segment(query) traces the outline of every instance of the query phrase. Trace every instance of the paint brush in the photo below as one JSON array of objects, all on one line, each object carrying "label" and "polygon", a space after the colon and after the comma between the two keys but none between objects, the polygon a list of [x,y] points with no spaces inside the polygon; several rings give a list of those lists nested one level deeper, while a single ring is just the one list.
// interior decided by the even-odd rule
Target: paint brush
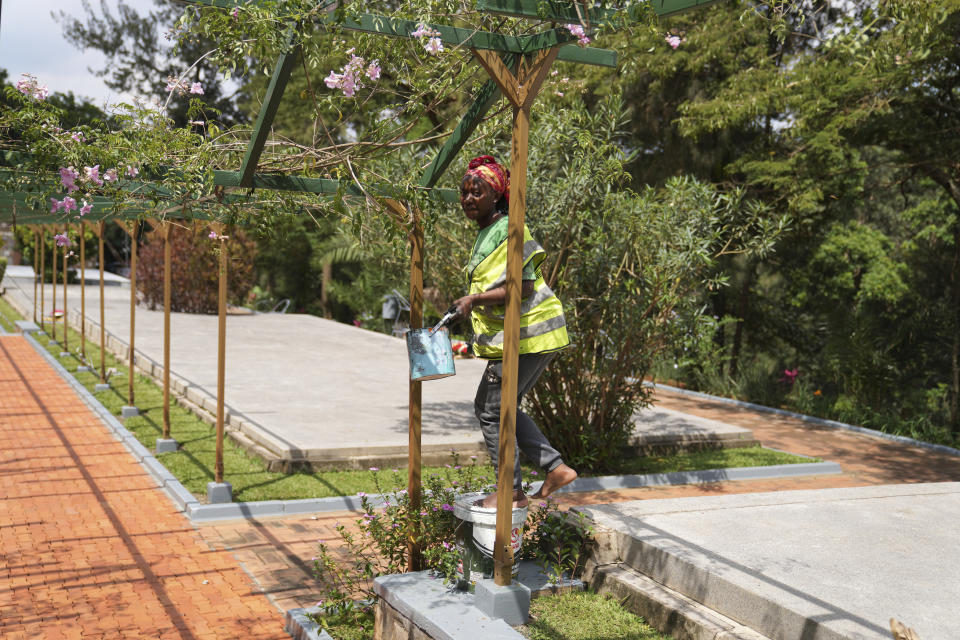
[{"label": "paint brush", "polygon": [[437,331],[446,325],[459,317],[459,312],[458,307],[454,305],[449,308],[440,320],[431,330],[431,334]]}]

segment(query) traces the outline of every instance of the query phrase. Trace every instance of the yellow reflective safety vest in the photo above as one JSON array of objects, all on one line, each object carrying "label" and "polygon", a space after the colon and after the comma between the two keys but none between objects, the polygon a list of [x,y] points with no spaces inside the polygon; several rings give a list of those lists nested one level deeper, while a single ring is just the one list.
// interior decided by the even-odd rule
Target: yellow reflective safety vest
[{"label": "yellow reflective safety vest", "polygon": [[[567,346],[569,341],[561,302],[545,282],[539,268],[546,255],[542,246],[535,241],[525,225],[524,232],[523,266],[531,265],[536,271],[534,291],[521,305],[519,354],[542,353],[559,350]],[[504,323],[505,305],[475,307],[470,315],[474,335],[473,354],[485,359],[498,360],[503,358]],[[476,294],[502,286],[506,283],[507,243],[505,238],[489,255],[480,262],[470,275],[469,294]]]}]

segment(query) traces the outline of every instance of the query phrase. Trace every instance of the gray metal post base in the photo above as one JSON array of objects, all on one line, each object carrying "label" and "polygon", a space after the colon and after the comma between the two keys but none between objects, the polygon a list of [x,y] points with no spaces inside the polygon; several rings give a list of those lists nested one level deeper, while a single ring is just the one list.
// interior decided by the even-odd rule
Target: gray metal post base
[{"label": "gray metal post base", "polygon": [[19,320],[14,323],[18,332],[22,334],[29,334],[36,333],[40,331],[40,327],[35,323],[31,321],[27,320]]},{"label": "gray metal post base", "polygon": [[121,418],[128,418],[137,416],[140,414],[139,410],[136,406],[132,406],[124,405],[121,409]]},{"label": "gray metal post base", "polygon": [[60,358],[70,357],[72,354],[68,351],[61,351],[59,355]]},{"label": "gray metal post base", "polygon": [[110,390],[110,385],[106,383],[97,383],[95,386],[94,391],[95,393],[99,392],[108,391]]},{"label": "gray metal post base", "polygon": [[89,366],[83,365],[79,365],[76,370],[78,373],[81,372],[92,372],[92,370]]},{"label": "gray metal post base", "polygon": [[510,586],[499,586],[491,579],[482,579],[477,582],[475,590],[475,606],[485,614],[495,619],[503,619],[507,624],[514,626],[523,624],[528,620],[531,593],[529,588],[515,581]]},{"label": "gray metal post base", "polygon": [[207,499],[209,504],[228,503],[232,502],[232,485],[228,482],[219,483],[213,482],[208,482],[207,487]]},{"label": "gray metal post base", "polygon": [[173,439],[156,438],[156,454],[165,453],[177,451],[178,445],[177,441]]}]

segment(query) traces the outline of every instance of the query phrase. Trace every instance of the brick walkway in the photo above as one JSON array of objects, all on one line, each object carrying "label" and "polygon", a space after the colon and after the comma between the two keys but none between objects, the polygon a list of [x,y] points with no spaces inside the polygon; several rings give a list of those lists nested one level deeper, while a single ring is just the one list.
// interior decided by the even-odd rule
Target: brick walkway
[{"label": "brick walkway", "polygon": [[257,589],[229,552],[212,549],[128,453],[62,379],[22,337],[2,336],[0,340],[0,637],[9,640],[24,638],[180,638],[189,640],[234,638],[287,639],[281,614]]},{"label": "brick walkway", "polygon": [[[319,540],[336,543],[335,523],[352,524],[358,514],[340,513],[238,521],[194,527],[180,514],[51,368],[20,338],[0,337],[0,554],[0,637],[82,637],[122,638],[289,638],[283,631],[280,611],[315,604],[320,592],[310,570]],[[827,476],[724,482],[561,495],[561,506],[645,499],[896,483],[960,481],[960,458],[857,434],[660,391],[656,402],[661,406],[750,428],[765,446],[839,462],[845,473]],[[34,482],[23,482],[28,472]]]}]

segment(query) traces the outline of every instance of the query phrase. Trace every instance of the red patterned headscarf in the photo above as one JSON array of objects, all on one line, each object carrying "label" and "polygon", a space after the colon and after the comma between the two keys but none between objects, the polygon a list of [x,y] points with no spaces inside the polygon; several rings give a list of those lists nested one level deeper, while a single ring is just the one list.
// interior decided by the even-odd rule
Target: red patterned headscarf
[{"label": "red patterned headscarf", "polygon": [[488,183],[493,188],[495,192],[504,197],[509,201],[509,184],[510,172],[501,165],[497,163],[494,157],[487,155],[474,158],[469,162],[468,169],[464,177],[469,176],[473,176],[481,179]]}]

